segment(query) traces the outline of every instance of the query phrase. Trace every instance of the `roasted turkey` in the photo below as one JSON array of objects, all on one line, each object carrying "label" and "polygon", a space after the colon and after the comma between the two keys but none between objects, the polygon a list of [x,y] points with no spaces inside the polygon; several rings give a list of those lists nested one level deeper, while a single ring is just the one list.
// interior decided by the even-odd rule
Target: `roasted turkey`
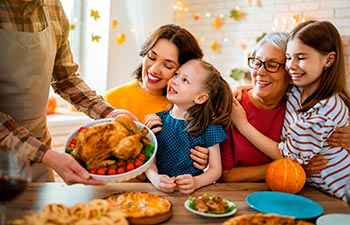
[{"label": "roasted turkey", "polygon": [[85,164],[87,169],[96,168],[107,165],[115,162],[107,159],[113,156],[126,160],[134,157],[141,152],[143,145],[141,141],[148,138],[146,137],[148,130],[144,128],[138,131],[135,123],[129,116],[124,115],[122,116],[118,116],[110,122],[99,123],[86,128],[77,135],[76,140],[77,140],[75,149],[73,150],[72,154],[76,159]]}]

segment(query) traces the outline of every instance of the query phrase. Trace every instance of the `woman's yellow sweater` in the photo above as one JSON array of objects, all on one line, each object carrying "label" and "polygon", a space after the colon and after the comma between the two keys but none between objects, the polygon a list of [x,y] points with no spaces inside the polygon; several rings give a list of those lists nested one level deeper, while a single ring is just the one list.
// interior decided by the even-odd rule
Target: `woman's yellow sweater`
[{"label": "woman's yellow sweater", "polygon": [[119,109],[125,109],[136,115],[140,123],[144,122],[144,118],[149,114],[153,114],[157,112],[165,110],[171,103],[167,100],[166,96],[159,96],[151,95],[147,93],[141,88],[136,80],[130,82],[111,89],[107,90],[103,97],[108,103],[115,107]]}]

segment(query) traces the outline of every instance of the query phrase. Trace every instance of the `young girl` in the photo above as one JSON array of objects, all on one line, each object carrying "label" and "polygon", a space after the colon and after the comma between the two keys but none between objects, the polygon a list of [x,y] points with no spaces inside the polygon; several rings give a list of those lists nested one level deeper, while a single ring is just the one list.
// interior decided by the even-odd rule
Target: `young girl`
[{"label": "young girl", "polygon": [[[152,129],[156,125],[162,126],[156,134],[158,142],[158,149],[156,157],[156,161],[146,172],[147,177],[157,189],[166,192],[173,192],[176,188],[181,192],[185,194],[189,194],[201,187],[215,182],[221,175],[222,170],[221,165],[219,143],[226,139],[225,129],[231,124],[232,94],[230,87],[217,70],[210,64],[202,60],[193,59],[187,62],[178,69],[174,77],[169,80],[167,91],[167,97],[173,104],[171,109],[155,114],[148,115],[145,120],[145,124]],[[192,148],[197,145],[209,148],[209,162],[208,169],[204,172],[192,166],[193,162],[189,157],[188,149]]]},{"label": "young girl", "polygon": [[245,136],[264,153],[274,159],[285,157],[293,158],[303,165],[308,164],[311,158],[317,154],[322,155],[328,160],[327,167],[319,173],[308,177],[307,182],[341,199],[346,200],[344,191],[346,180],[350,172],[350,156],[348,151],[341,147],[333,147],[328,144],[327,139],[336,128],[348,125],[350,99],[345,86],[345,63],[341,38],[336,28],[328,21],[309,21],[298,25],[289,35],[286,54],[287,59],[286,66],[294,85],[288,93],[287,109],[282,132],[282,142],[277,143],[259,133],[238,112],[242,112],[238,102],[234,99],[233,114],[234,123],[241,133]]},{"label": "young girl", "polygon": [[[161,26],[153,32],[146,38],[139,51],[139,56],[143,59],[132,74],[134,79],[132,81],[110,89],[104,95],[104,99],[113,106],[117,108],[125,109],[131,112],[136,116],[140,122],[144,122],[145,116],[151,114],[165,110],[171,104],[166,97],[166,88],[168,81],[182,64],[191,59],[198,59],[202,58],[204,54],[195,37],[187,30],[175,24],[167,24]],[[193,166],[199,169],[204,169],[207,163],[208,149],[196,145],[191,151],[190,157],[195,160]],[[143,180],[142,176],[137,179]]]}]

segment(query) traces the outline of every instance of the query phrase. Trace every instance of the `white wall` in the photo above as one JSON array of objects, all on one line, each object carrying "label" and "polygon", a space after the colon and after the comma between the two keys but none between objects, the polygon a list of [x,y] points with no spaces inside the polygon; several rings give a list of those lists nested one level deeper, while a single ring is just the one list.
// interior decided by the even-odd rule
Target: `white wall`
[{"label": "white wall", "polygon": [[122,84],[131,80],[131,75],[139,63],[142,63],[142,58],[138,56],[138,54],[140,47],[147,35],[157,29],[161,25],[168,23],[173,23],[174,15],[172,8],[175,2],[174,0],[111,0],[110,19],[116,18],[119,23],[117,30],[119,32],[126,33],[126,41],[122,44],[117,44],[114,39],[116,34],[116,32],[110,29],[108,63],[108,75],[106,88],[110,88]]},{"label": "white wall", "polygon": [[[247,68],[247,54],[254,46],[256,42],[256,38],[264,32],[270,32],[274,30],[281,31],[289,31],[293,26],[290,18],[298,14],[300,18],[312,18],[322,20],[328,20],[334,23],[337,27],[344,40],[347,68],[348,87],[350,87],[350,1],[344,0],[263,0],[259,1],[235,0],[181,0],[183,6],[189,8],[188,12],[175,12],[175,22],[187,28],[198,38],[205,53],[205,58],[217,66],[224,76],[228,77],[232,68]],[[237,7],[240,7],[241,12],[245,13],[245,17],[238,21],[230,18],[230,11]],[[221,14],[224,16],[224,24],[219,28],[214,30],[213,25],[215,17]],[[221,52],[213,52],[210,47],[211,41],[216,41],[222,45]],[[194,20],[193,15],[197,11],[200,15],[200,20]],[[205,14],[210,14],[210,17],[206,17]],[[241,47],[246,46],[245,50]],[[258,2],[262,3],[259,6]]]}]

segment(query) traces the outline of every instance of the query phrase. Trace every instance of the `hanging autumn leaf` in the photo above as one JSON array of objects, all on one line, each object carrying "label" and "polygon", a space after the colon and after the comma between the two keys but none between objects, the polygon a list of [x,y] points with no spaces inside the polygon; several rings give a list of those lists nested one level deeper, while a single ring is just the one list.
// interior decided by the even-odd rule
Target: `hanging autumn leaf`
[{"label": "hanging autumn leaf", "polygon": [[262,6],[261,0],[257,0],[257,4],[259,7],[263,7]]},{"label": "hanging autumn leaf", "polygon": [[122,33],[119,34],[118,33],[115,39],[116,43],[121,44],[125,41],[126,37],[126,35]]},{"label": "hanging autumn leaf", "polygon": [[101,36],[96,35],[92,34],[91,36],[92,42],[97,41],[95,42],[99,42],[99,41],[101,38]]},{"label": "hanging autumn leaf", "polygon": [[100,18],[99,12],[96,10],[91,10],[91,12],[90,16],[94,18],[94,20],[96,20]]},{"label": "hanging autumn leaf", "polygon": [[223,22],[223,17],[221,16],[216,16],[216,17],[213,24],[213,28],[217,29],[221,27],[222,26],[224,21]]},{"label": "hanging autumn leaf", "polygon": [[76,26],[75,24],[70,24],[70,30],[75,30]]},{"label": "hanging autumn leaf", "polygon": [[199,12],[195,12],[193,15],[194,20],[196,20],[200,19],[200,13]]},{"label": "hanging autumn leaf", "polygon": [[265,32],[261,33],[256,39],[256,43],[260,41],[266,34]]},{"label": "hanging autumn leaf", "polygon": [[221,48],[221,46],[217,41],[213,41],[210,46],[211,50],[214,52],[220,52]]},{"label": "hanging autumn leaf", "polygon": [[119,23],[117,19],[113,19],[112,22],[112,30],[116,30],[117,27]]},{"label": "hanging autumn leaf", "polygon": [[299,14],[295,14],[292,18],[291,16],[291,19],[293,23],[294,24],[295,24],[299,23],[300,19],[300,15]]},{"label": "hanging autumn leaf", "polygon": [[232,18],[237,21],[239,21],[245,17],[246,15],[246,13],[241,11],[238,7],[230,11],[230,18]]}]

